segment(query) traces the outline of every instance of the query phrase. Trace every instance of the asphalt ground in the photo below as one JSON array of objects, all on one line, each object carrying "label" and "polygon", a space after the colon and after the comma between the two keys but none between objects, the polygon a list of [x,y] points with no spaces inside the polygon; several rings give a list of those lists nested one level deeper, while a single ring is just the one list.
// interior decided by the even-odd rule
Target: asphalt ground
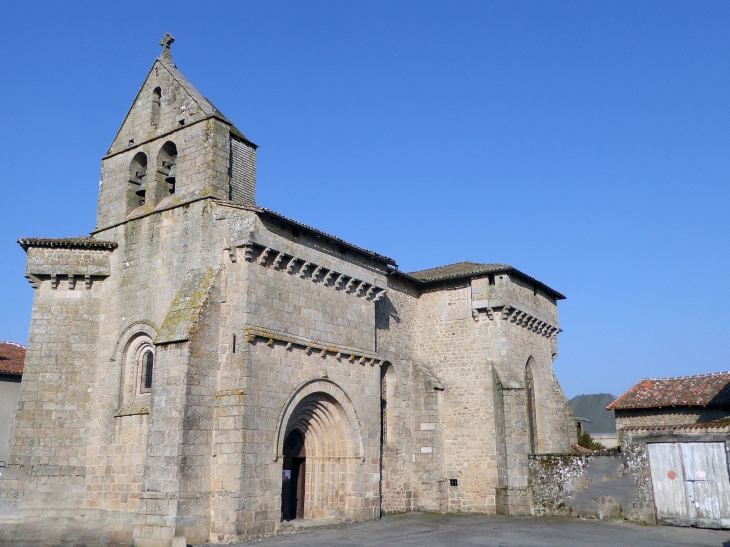
[{"label": "asphalt ground", "polygon": [[621,521],[605,521],[559,518],[516,517],[415,513],[385,517],[378,521],[356,524],[335,528],[318,530],[260,540],[239,545],[318,547],[368,547],[379,546],[418,547],[616,547],[730,547],[730,531],[633,524]]}]

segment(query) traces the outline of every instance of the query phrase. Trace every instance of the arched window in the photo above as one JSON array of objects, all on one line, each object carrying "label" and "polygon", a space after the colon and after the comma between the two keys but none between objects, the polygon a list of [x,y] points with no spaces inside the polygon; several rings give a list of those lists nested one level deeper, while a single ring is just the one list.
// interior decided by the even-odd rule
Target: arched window
[{"label": "arched window", "polygon": [[395,372],[391,364],[386,363],[381,366],[381,443],[385,446],[392,438],[394,432],[392,430],[393,413],[392,409],[388,408],[388,403],[393,401],[393,391],[395,387]]},{"label": "arched window", "polygon": [[126,343],[123,353],[123,377],[122,396],[120,404],[124,405],[131,404],[138,404],[142,401],[148,401],[151,393],[154,374],[155,350],[151,333],[141,331],[131,336]]},{"label": "arched window", "polygon": [[530,454],[537,453],[536,403],[533,370],[534,359],[530,357],[525,368],[525,384],[526,406],[526,410],[528,425],[528,434],[529,442],[528,449]]},{"label": "arched window", "polygon": [[161,89],[162,88],[158,87],[153,90],[151,104],[151,125],[154,127],[158,127],[160,114],[161,98]]},{"label": "arched window", "polygon": [[175,193],[176,184],[177,158],[177,148],[174,142],[168,141],[162,147],[158,155],[157,164],[157,170],[162,179],[157,181],[158,192],[157,199],[160,200],[170,195]]},{"label": "arched window", "polygon": [[154,360],[154,356],[150,348],[143,353],[142,362],[140,367],[142,376],[140,380],[140,393],[147,393],[151,392],[152,384]]},{"label": "arched window", "polygon": [[130,164],[127,193],[127,213],[145,203],[147,184],[147,156],[141,152],[136,154]]}]

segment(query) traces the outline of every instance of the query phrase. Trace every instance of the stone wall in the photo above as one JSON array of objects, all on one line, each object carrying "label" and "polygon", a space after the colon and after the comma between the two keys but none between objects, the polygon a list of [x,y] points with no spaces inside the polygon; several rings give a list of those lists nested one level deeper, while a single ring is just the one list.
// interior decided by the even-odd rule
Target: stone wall
[{"label": "stone wall", "polygon": [[537,289],[528,288],[520,281],[515,282],[506,275],[440,283],[422,291],[418,299],[418,309],[415,356],[429,366],[445,388],[440,408],[443,444],[443,479],[457,479],[458,488],[448,481],[448,510],[523,513],[531,511],[527,485],[527,446],[525,434],[528,428],[525,389],[525,366],[531,361],[535,380],[537,449],[544,452],[566,452],[575,436],[574,421],[566,399],[552,371],[552,362],[556,349],[554,337],[557,332],[555,302]]},{"label": "stone wall", "polygon": [[[79,249],[42,249],[33,249],[33,261],[28,267],[28,276],[35,288],[29,337],[24,366],[24,374],[11,442],[8,468],[0,482],[0,509],[10,499],[10,506],[29,519],[54,519],[60,512],[77,510],[84,507],[85,492],[87,417],[92,410],[93,387],[104,282],[99,277],[75,278],[72,273],[82,267],[86,256],[95,253]],[[58,255],[66,256],[65,277],[56,276],[56,265],[64,261]],[[47,273],[44,266],[49,264],[55,265]],[[108,262],[108,251],[103,254]]]},{"label": "stone wall", "polygon": [[[161,211],[174,205],[181,204],[209,195],[227,200],[230,192],[228,171],[230,159],[229,126],[218,120],[209,118],[183,127],[161,137],[104,158],[102,164],[96,230],[102,230],[122,222],[128,217],[136,217],[156,210]],[[139,187],[129,182],[131,162],[140,153],[145,154],[147,163],[147,189],[143,205],[138,205],[140,198],[133,196],[130,203],[130,192],[134,193]],[[162,150],[168,143],[174,143],[177,150],[175,193],[170,195],[163,175],[160,171]]]},{"label": "stone wall", "polygon": [[391,275],[388,279],[388,294],[376,304],[376,336],[378,353],[392,364],[392,370],[386,374],[386,433],[383,445],[382,475],[381,479],[382,511],[388,513],[425,510],[430,511],[445,510],[446,495],[448,482],[444,474],[442,460],[433,461],[434,453],[439,454],[443,448],[443,425],[440,407],[443,400],[443,387],[429,371],[426,364],[415,359],[413,347],[418,325],[418,291],[413,283]]},{"label": "stone wall", "polygon": [[553,515],[603,519],[622,518],[635,521],[651,522],[646,512],[646,506],[641,486],[641,472],[630,458],[623,458],[617,451],[606,450],[587,455],[550,454],[529,455],[530,489],[532,494],[533,514],[540,515]]},{"label": "stone wall", "polygon": [[[153,64],[106,154],[115,154],[128,149],[132,145],[136,145],[165,135],[181,127],[193,124],[206,118],[206,113],[192,95],[187,82],[169,61],[157,59]],[[153,118],[153,102],[155,98],[153,92],[154,88],[160,88],[159,109],[157,116]]]},{"label": "stone wall", "polygon": [[448,505],[445,510],[476,512],[494,512],[496,482],[495,437],[491,391],[491,370],[484,354],[489,338],[478,336],[470,310],[469,283],[459,282],[421,293],[418,303],[418,329],[416,347],[416,358],[428,364],[445,389],[440,410],[443,445],[435,447],[434,453],[443,460],[443,479],[458,479],[458,487],[448,487]]},{"label": "stone wall", "polygon": [[724,418],[730,416],[730,408],[724,407],[677,407],[642,409],[616,410],[616,424],[617,430],[627,427],[638,426],[664,426],[687,425],[707,422]]}]

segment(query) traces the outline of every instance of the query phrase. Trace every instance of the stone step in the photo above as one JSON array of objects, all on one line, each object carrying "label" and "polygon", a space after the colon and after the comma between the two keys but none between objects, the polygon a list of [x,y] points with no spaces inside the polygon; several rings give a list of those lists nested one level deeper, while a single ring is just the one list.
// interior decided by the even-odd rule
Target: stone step
[{"label": "stone step", "polygon": [[347,521],[344,519],[298,519],[294,520],[281,522],[278,527],[278,532],[280,533],[309,531],[313,530],[329,528],[337,528],[346,525]]}]

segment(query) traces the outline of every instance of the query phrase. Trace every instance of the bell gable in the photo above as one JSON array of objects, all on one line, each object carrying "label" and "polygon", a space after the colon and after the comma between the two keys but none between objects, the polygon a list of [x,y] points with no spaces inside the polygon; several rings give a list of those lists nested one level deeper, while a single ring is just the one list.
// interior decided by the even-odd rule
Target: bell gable
[{"label": "bell gable", "polygon": [[256,145],[250,142],[209,100],[202,96],[180,72],[172,61],[169,47],[174,39],[167,33],[161,43],[163,50],[150,69],[102,163],[97,219],[98,230],[155,212],[207,197],[250,205],[255,205]]},{"label": "bell gable", "polygon": [[232,125],[217,109],[190,84],[170,60],[160,55],[154,62],[145,80],[109,149],[107,155],[114,154],[159,137],[206,118],[213,117]]}]

